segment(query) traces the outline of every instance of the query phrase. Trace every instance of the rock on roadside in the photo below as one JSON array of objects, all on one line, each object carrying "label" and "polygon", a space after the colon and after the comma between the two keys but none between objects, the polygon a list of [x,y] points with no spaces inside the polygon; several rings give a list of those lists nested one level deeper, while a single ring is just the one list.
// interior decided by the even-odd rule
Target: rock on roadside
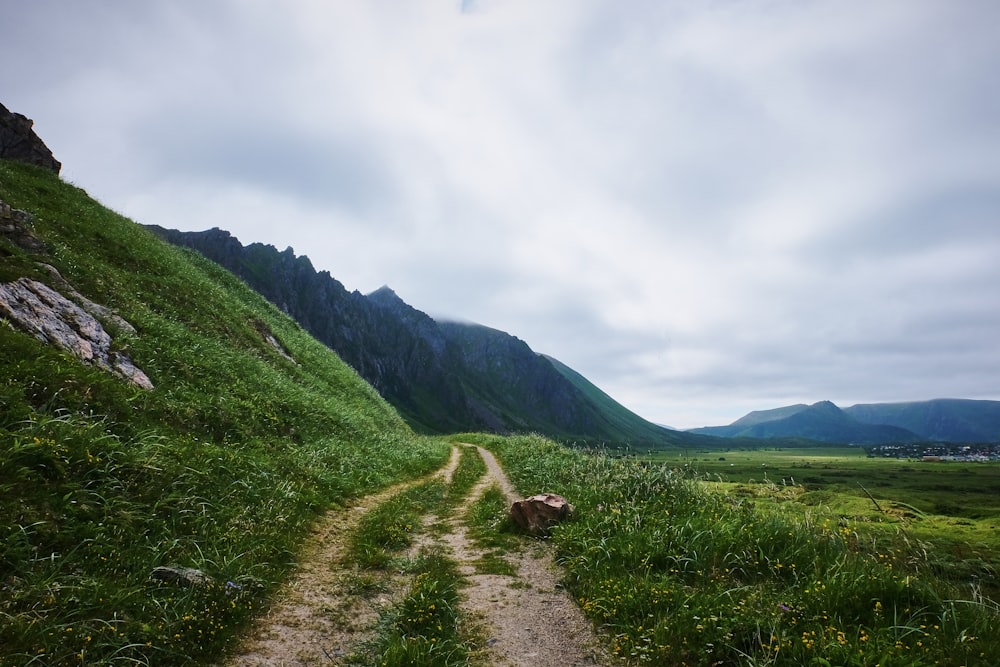
[{"label": "rock on roadside", "polygon": [[532,535],[541,536],[548,534],[552,526],[566,518],[573,512],[573,507],[564,497],[554,494],[540,494],[513,503],[510,510],[511,517],[520,527]]}]

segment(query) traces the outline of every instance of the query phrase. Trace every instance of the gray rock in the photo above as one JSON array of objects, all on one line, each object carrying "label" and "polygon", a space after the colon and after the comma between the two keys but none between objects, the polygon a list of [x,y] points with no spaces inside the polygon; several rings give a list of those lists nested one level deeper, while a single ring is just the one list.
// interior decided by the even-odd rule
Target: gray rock
[{"label": "gray rock", "polygon": [[25,277],[13,282],[0,284],[0,315],[39,340],[70,352],[82,360],[117,374],[142,389],[152,389],[153,385],[146,374],[136,366],[126,354],[111,350],[112,338],[97,319],[71,300],[44,284]]},{"label": "gray rock", "polygon": [[85,311],[97,319],[111,323],[120,330],[134,335],[137,331],[130,323],[109,308],[88,299],[73,288],[71,284],[65,280],[56,268],[50,265],[38,262],[37,266],[48,272],[53,282],[61,293],[65,295]]},{"label": "gray rock", "polygon": [[0,199],[0,234],[6,237],[13,243],[24,250],[33,253],[47,252],[47,247],[33,232],[33,216],[25,211],[13,208],[5,202]]}]

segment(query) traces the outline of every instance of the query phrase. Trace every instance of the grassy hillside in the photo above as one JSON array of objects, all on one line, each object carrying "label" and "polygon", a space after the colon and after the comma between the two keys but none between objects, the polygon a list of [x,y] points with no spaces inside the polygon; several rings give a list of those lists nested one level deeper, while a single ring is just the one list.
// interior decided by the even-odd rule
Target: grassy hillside
[{"label": "grassy hillside", "polygon": [[[37,261],[52,265],[85,297],[111,308],[136,328],[134,335],[105,322],[116,343],[150,377],[155,389],[143,391],[0,321],[0,624],[0,665],[121,664],[190,664],[217,654],[240,623],[252,615],[290,567],[304,529],[319,510],[355,495],[440,466],[448,453],[442,444],[416,437],[394,411],[338,357],[230,274],[194,253],[172,247],[42,169],[0,161],[0,200],[34,215],[34,233],[48,249],[32,255],[0,236],[0,283],[24,276],[52,283]],[[197,568],[211,578],[207,586],[184,588],[149,580],[152,569],[168,565]],[[268,334],[281,343],[289,359],[265,339]]]}]

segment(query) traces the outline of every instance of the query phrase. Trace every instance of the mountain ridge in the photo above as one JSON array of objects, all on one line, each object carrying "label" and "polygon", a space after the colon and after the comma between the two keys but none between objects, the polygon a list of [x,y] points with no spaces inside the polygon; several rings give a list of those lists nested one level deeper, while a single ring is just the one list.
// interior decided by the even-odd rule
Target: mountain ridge
[{"label": "mountain ridge", "polygon": [[559,440],[596,444],[627,444],[643,446],[671,446],[690,437],[650,423],[607,397],[597,400],[557,366],[515,336],[482,325],[434,319],[406,303],[387,284],[366,295],[349,291],[327,271],[316,271],[306,256],[296,256],[291,248],[279,252],[276,247],[253,242],[245,247],[232,233],[216,228],[200,232],[185,232],[148,225],[153,232],[170,243],[193,249],[237,275],[332,349],[393,404],[414,428],[423,432],[438,433],[486,430],[496,432],[536,432]]},{"label": "mountain ridge", "polygon": [[1000,401],[971,399],[939,398],[925,401],[870,404],[858,404],[844,409],[845,413],[857,420],[866,423],[879,423],[902,427],[921,434],[929,440],[951,442],[1000,442]]}]

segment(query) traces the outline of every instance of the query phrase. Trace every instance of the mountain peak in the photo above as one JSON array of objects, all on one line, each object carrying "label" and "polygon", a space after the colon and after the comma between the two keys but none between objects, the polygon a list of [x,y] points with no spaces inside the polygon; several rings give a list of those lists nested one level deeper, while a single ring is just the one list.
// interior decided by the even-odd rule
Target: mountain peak
[{"label": "mountain peak", "polygon": [[809,406],[802,404],[796,404],[772,409],[752,411],[729,425],[732,427],[745,427],[767,422],[776,421],[783,419],[809,408]]},{"label": "mountain peak", "polygon": [[378,299],[387,298],[399,298],[395,291],[386,284],[367,295],[370,298],[374,298]]},{"label": "mountain peak", "polygon": [[811,411],[819,413],[828,413],[832,414],[837,413],[842,413],[842,410],[832,402],[828,400],[825,400],[819,401],[807,407]]},{"label": "mountain peak", "polygon": [[396,292],[387,285],[383,286],[372,292],[367,295],[367,299],[375,305],[384,308],[392,309],[398,311],[406,311],[413,310]]}]

